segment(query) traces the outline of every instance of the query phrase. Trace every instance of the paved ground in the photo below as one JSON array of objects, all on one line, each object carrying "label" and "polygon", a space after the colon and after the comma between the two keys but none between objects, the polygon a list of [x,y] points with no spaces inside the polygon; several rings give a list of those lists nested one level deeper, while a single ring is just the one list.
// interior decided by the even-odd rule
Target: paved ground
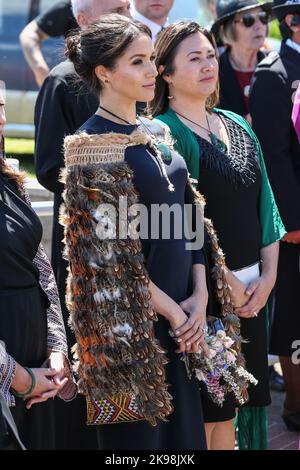
[{"label": "paved ground", "polygon": [[300,450],[300,433],[288,431],[286,427],[281,418],[282,405],[284,397],[284,393],[272,392],[272,404],[269,411],[269,450]]}]

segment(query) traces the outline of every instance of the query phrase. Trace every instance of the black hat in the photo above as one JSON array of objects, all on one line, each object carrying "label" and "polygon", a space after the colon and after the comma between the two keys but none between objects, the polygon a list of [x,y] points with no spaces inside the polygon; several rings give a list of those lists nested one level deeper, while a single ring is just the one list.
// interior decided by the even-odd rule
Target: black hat
[{"label": "black hat", "polygon": [[[226,20],[235,15],[236,13],[258,7],[261,7],[263,10],[271,12],[273,3],[271,2],[261,3],[257,0],[217,0],[216,5],[217,18],[211,28],[212,33],[216,34],[219,28],[222,24],[226,22]],[[299,4],[300,0],[298,0]]]},{"label": "black hat", "polygon": [[283,19],[286,15],[296,13],[300,13],[300,0],[274,0],[273,7],[273,9],[272,7],[274,13],[279,19]]}]

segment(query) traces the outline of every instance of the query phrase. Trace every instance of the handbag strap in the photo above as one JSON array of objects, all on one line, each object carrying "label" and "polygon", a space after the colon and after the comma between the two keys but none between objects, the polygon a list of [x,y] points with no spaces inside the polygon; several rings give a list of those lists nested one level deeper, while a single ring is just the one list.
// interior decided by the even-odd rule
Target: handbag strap
[{"label": "handbag strap", "polygon": [[26,450],[26,449],[21,440],[13,417],[5,399],[2,393],[0,391],[0,404],[3,416],[12,432],[14,436],[14,437],[19,445],[21,450]]}]

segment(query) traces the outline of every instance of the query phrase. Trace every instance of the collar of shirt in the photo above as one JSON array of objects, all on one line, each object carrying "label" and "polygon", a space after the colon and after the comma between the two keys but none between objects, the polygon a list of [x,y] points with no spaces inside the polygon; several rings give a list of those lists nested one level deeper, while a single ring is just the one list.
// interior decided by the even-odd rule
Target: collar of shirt
[{"label": "collar of shirt", "polygon": [[296,51],[300,54],[300,45],[293,41],[289,38],[288,40],[287,38],[286,45],[288,46]]},{"label": "collar of shirt", "polygon": [[150,30],[151,30],[153,43],[155,43],[157,36],[161,30],[161,29],[169,25],[168,19],[166,22],[163,26],[161,26],[140,14],[133,6],[131,12],[133,18],[138,21],[148,26]]}]

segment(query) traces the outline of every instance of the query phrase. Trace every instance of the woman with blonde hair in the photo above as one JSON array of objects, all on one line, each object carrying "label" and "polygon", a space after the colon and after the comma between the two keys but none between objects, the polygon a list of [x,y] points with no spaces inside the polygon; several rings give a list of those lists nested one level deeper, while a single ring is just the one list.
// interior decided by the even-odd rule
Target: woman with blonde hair
[{"label": "woman with blonde hair", "polygon": [[268,24],[271,20],[271,2],[263,3],[256,0],[217,0],[216,5],[216,9],[217,15],[211,29],[216,39],[221,40],[226,47],[220,57],[219,66],[220,92],[220,100],[219,104],[220,108],[232,111],[246,118],[250,121],[249,108],[249,96],[250,84],[257,65],[266,56],[265,43],[268,32]]}]

